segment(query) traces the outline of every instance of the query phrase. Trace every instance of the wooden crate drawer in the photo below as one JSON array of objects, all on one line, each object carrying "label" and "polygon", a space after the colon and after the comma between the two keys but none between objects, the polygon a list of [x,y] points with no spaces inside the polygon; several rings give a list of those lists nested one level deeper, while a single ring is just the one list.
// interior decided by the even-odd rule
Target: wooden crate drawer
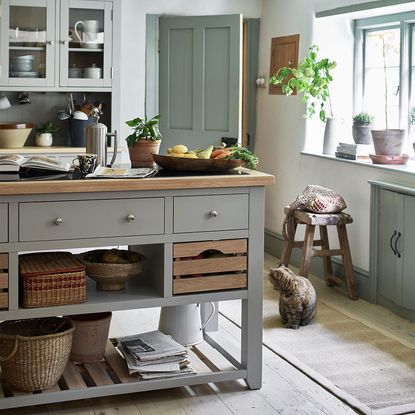
[{"label": "wooden crate drawer", "polygon": [[0,254],[0,310],[3,310],[8,309],[8,299],[9,295],[8,288],[9,283],[8,280],[8,254]]},{"label": "wooden crate drawer", "polygon": [[174,233],[213,231],[229,230],[244,229],[248,228],[248,194],[234,194],[230,195],[189,196],[174,197]]},{"label": "wooden crate drawer", "polygon": [[123,236],[164,234],[164,198],[140,198],[138,199],[118,199],[104,200],[19,203],[19,241],[36,241]]},{"label": "wooden crate drawer", "polygon": [[211,241],[184,243],[178,243],[173,245],[173,294],[180,294],[196,292],[214,291],[232,289],[239,289],[247,287],[247,239],[241,239],[239,240],[231,240]]}]

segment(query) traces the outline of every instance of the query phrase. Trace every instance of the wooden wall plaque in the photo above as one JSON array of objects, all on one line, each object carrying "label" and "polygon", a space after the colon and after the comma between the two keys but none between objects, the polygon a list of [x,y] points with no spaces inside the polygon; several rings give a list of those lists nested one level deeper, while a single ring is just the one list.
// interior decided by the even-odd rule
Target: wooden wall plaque
[{"label": "wooden wall plaque", "polygon": [[[272,38],[271,46],[270,69],[270,77],[278,71],[282,67],[298,67],[298,62],[299,44],[300,34],[277,37]],[[269,94],[276,95],[281,95],[283,94],[281,86],[277,86],[269,85]],[[296,94],[295,90],[292,94]]]}]

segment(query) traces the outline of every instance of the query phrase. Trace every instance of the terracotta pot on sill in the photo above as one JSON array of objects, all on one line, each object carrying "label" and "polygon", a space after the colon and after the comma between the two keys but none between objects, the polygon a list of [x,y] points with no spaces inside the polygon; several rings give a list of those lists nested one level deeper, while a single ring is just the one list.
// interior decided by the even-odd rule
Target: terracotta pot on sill
[{"label": "terracotta pot on sill", "polygon": [[132,168],[139,167],[154,167],[157,165],[153,160],[152,154],[158,154],[160,146],[161,140],[138,140],[133,147],[128,147],[131,164]]}]

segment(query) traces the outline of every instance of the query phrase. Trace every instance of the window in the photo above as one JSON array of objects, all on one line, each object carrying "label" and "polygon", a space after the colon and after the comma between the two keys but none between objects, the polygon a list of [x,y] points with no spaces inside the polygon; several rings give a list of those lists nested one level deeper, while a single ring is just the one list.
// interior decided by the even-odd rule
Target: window
[{"label": "window", "polygon": [[415,99],[415,12],[409,12],[392,15],[355,20],[355,87],[354,114],[363,111],[375,115],[375,123],[377,128],[397,128],[408,129],[411,122],[415,123]]}]

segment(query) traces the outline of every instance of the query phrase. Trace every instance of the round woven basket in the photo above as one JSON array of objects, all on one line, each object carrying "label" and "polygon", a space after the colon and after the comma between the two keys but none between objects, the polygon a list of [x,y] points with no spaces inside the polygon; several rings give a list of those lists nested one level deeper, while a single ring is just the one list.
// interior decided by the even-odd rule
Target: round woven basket
[{"label": "round woven basket", "polygon": [[63,372],[67,363],[71,349],[72,342],[73,324],[69,319],[58,317],[7,321],[0,323],[0,364],[2,371],[3,380],[18,390],[33,392],[50,388],[57,383]]}]

